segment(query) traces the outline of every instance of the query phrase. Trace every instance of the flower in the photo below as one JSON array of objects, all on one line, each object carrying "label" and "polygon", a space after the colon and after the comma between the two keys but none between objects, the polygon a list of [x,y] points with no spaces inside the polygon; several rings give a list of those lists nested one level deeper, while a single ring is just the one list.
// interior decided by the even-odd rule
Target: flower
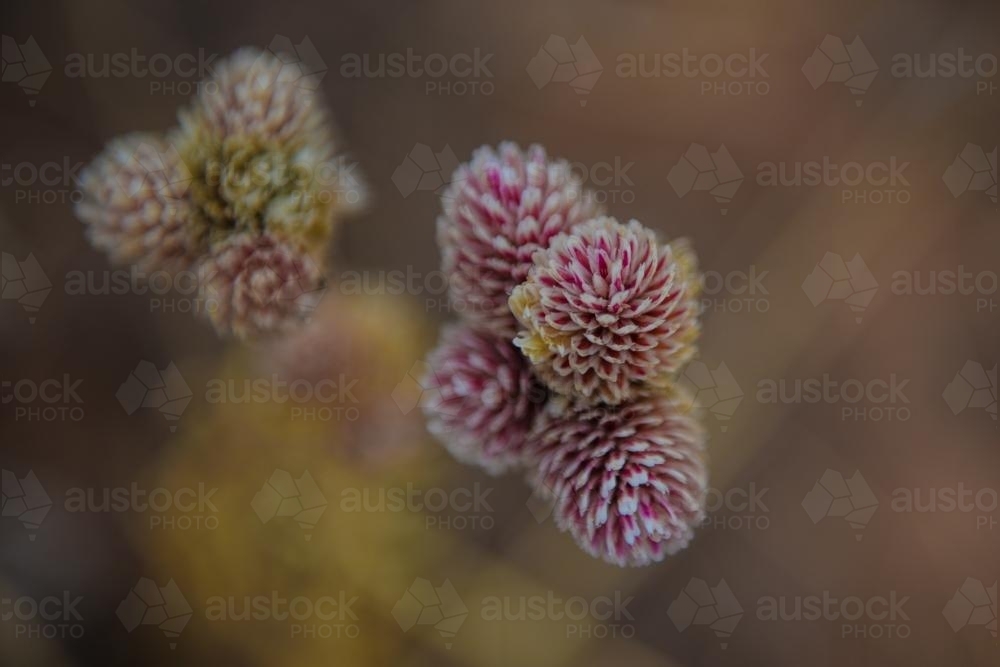
[{"label": "flower", "polygon": [[75,208],[76,214],[88,227],[88,235],[94,246],[107,252],[118,264],[135,264],[147,272],[162,270],[173,272],[189,268],[205,248],[205,225],[196,209],[187,197],[191,176],[177,152],[162,137],[147,133],[134,133],[113,140],[81,174],[82,199]]},{"label": "flower", "polygon": [[424,313],[406,298],[381,295],[331,293],[330,289],[305,325],[254,349],[253,356],[262,372],[276,375],[291,388],[311,388],[296,402],[303,414],[316,414],[318,420],[341,436],[331,439],[337,443],[336,454],[344,460],[374,468],[404,464],[413,459],[427,439],[420,410],[402,411],[393,398],[393,391],[426,349],[428,336]]},{"label": "flower", "polygon": [[307,254],[297,247],[278,240],[270,234],[240,234],[214,245],[211,255],[199,265],[199,279],[209,316],[220,335],[231,333],[241,338],[281,331],[305,319],[319,301],[324,280],[318,266]]},{"label": "flower", "polygon": [[461,304],[470,323],[499,335],[514,336],[516,323],[506,303],[510,291],[527,277],[534,251],[546,248],[552,238],[578,224],[600,214],[600,208],[565,161],[550,161],[542,147],[534,145],[525,153],[513,143],[502,143],[497,150],[484,146],[476,151],[471,162],[458,168],[442,198],[444,210],[437,223],[438,240],[443,256],[443,271],[451,277],[450,294],[453,303]]},{"label": "flower", "polygon": [[180,125],[162,137],[141,133],[114,140],[83,173],[84,198],[76,208],[78,216],[88,225],[91,242],[118,262],[138,264],[141,269],[175,272],[196,266],[216,309],[208,314],[218,330],[245,337],[287,328],[312,303],[309,295],[321,285],[320,267],[310,261],[324,255],[337,214],[357,208],[363,201],[363,187],[343,158],[337,156],[329,119],[319,95],[311,88],[315,78],[304,75],[296,61],[253,49],[241,49],[215,66],[213,77],[202,83],[191,107],[180,114]]},{"label": "flower", "polygon": [[[253,597],[281,590],[283,597],[319,600],[342,591],[348,599],[357,598],[350,615],[334,621],[333,633],[395,623],[390,613],[394,599],[412,582],[414,568],[428,567],[433,555],[424,538],[427,518],[424,512],[370,512],[364,506],[341,512],[342,503],[355,501],[351,491],[407,486],[432,487],[442,482],[435,469],[423,461],[409,461],[404,467],[367,470],[342,459],[334,453],[355,444],[333,442],[340,436],[320,420],[289,419],[287,406],[272,401],[248,403],[228,401],[194,413],[153,464],[142,472],[141,484],[150,488],[180,488],[204,481],[208,502],[203,512],[168,508],[162,516],[178,525],[189,522],[202,529],[150,531],[132,523],[127,536],[146,561],[148,575],[161,583],[177,578],[188,601],[236,600],[239,609],[250,609]],[[288,623],[256,623],[251,630],[245,622],[215,623],[210,640],[217,650],[247,665],[331,665],[399,665],[401,647],[395,639],[363,631],[348,641],[289,641]],[[276,491],[270,480],[284,472],[297,480],[308,474],[314,483],[311,503],[303,503],[299,484],[280,491],[282,508],[300,506],[289,514],[257,500]],[[217,367],[204,369],[212,377],[256,376],[247,348],[234,348]],[[300,524],[302,504],[326,509]],[[189,625],[184,636],[196,642],[198,630]]]},{"label": "flower", "polygon": [[529,448],[539,461],[533,484],[554,498],[553,516],[560,529],[569,532],[584,552],[618,566],[641,566],[656,562],[686,547],[693,535],[693,529],[703,520],[707,478],[704,450],[705,434],[698,421],[687,412],[685,398],[676,394],[643,398],[615,407],[569,407],[563,410],[548,410],[537,423],[529,440]]},{"label": "flower", "polygon": [[492,474],[498,474],[524,462],[526,437],[544,402],[545,393],[535,380],[525,359],[506,339],[465,327],[452,327],[445,330],[438,346],[429,357],[430,377],[423,379],[424,389],[434,391],[434,400],[423,403],[428,423],[428,428],[459,461],[480,466]]},{"label": "flower", "polygon": [[274,55],[253,49],[241,49],[215,67],[215,76],[204,83],[191,108],[180,114],[180,128],[170,136],[193,173],[192,199],[211,222],[215,239],[236,232],[266,230],[316,247],[328,241],[336,212],[356,207],[362,200],[361,184],[334,159],[335,151],[329,120],[320,96],[300,83],[301,73],[294,64],[287,64]]},{"label": "flower", "polygon": [[668,246],[659,245],[653,232],[633,220],[627,226],[605,217],[580,225],[571,232],[554,238],[548,249],[535,254],[534,265],[525,282],[514,289],[508,304],[523,327],[514,342],[533,363],[536,371],[552,390],[585,403],[618,404],[630,398],[664,388],[678,369],[693,356],[698,332],[698,279],[694,254],[684,242]]}]

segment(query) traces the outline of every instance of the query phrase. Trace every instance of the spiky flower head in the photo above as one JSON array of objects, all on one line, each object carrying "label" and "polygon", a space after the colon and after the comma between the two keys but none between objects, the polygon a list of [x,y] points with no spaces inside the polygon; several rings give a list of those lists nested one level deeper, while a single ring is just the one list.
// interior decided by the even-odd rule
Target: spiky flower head
[{"label": "spiky flower head", "polygon": [[503,143],[496,149],[485,145],[475,152],[470,163],[459,166],[442,197],[444,210],[437,223],[438,241],[442,251],[444,272],[451,277],[450,296],[474,326],[492,331],[499,335],[512,336],[516,330],[516,323],[506,303],[511,290],[526,278],[534,251],[546,248],[553,237],[600,214],[601,210],[592,194],[588,193],[565,160],[550,160],[541,146],[534,145],[524,152],[514,143]]},{"label": "spiky flower head", "polygon": [[277,239],[269,234],[238,234],[214,245],[210,256],[199,265],[199,279],[206,311],[220,335],[232,334],[244,338],[283,331],[307,318],[321,298],[324,279],[319,267],[302,248]]},{"label": "spiky flower head", "polygon": [[134,133],[113,140],[81,174],[82,199],[76,206],[76,214],[88,227],[87,233],[94,246],[107,252],[117,264],[136,264],[141,270],[149,272],[164,270],[172,272],[189,268],[205,249],[205,225],[188,197],[191,175],[175,149],[162,138],[154,134]]},{"label": "spiky flower head", "polygon": [[555,238],[547,249],[537,252],[527,280],[513,291],[509,303],[522,328],[514,342],[531,361],[540,377],[555,391],[583,403],[618,405],[625,400],[665,388],[678,369],[692,357],[699,329],[697,295],[699,284],[694,255],[685,242],[660,246],[653,232],[634,220],[624,226],[612,218],[598,218]]},{"label": "spiky flower head", "polygon": [[619,406],[567,407],[562,410],[549,410],[538,420],[528,444],[539,462],[533,481],[537,489],[554,499],[553,516],[560,530],[567,531],[587,554],[620,566],[641,566],[651,564],[686,547],[703,517],[707,483],[707,472],[704,451],[705,434],[698,421],[688,413],[684,397],[663,395],[634,400]]},{"label": "spiky flower head", "polygon": [[192,198],[211,223],[213,240],[233,233],[266,231],[310,245],[320,245],[328,239],[337,212],[359,206],[363,187],[350,172],[344,159],[336,157],[330,122],[321,99],[296,63],[287,63],[270,53],[248,48],[239,50],[214,68],[214,76],[203,84],[191,108],[180,115],[181,127],[171,136],[193,173]]},{"label": "spiky flower head", "polygon": [[445,328],[438,346],[428,357],[429,374],[422,382],[425,391],[431,392],[432,399],[423,401],[428,428],[459,461],[480,466],[493,475],[524,463],[526,438],[535,418],[543,406],[546,393],[534,378],[526,361],[507,339],[462,326]]}]

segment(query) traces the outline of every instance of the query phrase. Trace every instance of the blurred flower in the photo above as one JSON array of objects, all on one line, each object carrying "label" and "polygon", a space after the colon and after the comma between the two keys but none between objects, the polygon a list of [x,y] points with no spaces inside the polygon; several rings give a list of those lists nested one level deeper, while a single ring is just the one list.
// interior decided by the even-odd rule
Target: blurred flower
[{"label": "blurred flower", "polygon": [[[326,596],[356,598],[349,616],[332,620],[334,633],[329,639],[309,641],[290,633],[292,621],[247,619],[191,624],[185,631],[184,644],[200,646],[199,653],[223,647],[252,665],[392,664],[399,644],[378,629],[382,618],[390,625],[389,609],[413,576],[409,569],[424,562],[419,545],[425,518],[414,512],[344,510],[341,493],[425,482],[428,472],[412,462],[405,468],[367,473],[338,459],[329,443],[335,435],[320,421],[290,421],[275,403],[246,408],[224,403],[196,415],[181,437],[165,450],[150,484],[167,488],[189,488],[197,482],[217,491],[211,498],[215,512],[190,530],[150,530],[146,525],[134,533],[149,561],[150,576],[176,578],[191,606],[202,608],[212,599],[235,600],[236,610],[248,610],[247,597],[306,598],[314,601]],[[326,508],[314,526],[303,526],[292,516],[262,515],[256,503],[278,473],[312,480],[311,491]],[[183,521],[184,513],[165,515],[163,521]],[[302,628],[316,627],[320,619],[303,619]],[[356,624],[362,631],[347,633],[344,624]]]},{"label": "blurred flower", "polygon": [[550,161],[542,147],[534,145],[525,152],[513,143],[503,143],[496,149],[485,146],[476,151],[471,162],[459,167],[442,197],[444,211],[437,224],[438,239],[443,255],[443,269],[451,278],[451,299],[462,305],[470,323],[500,335],[512,336],[517,328],[507,304],[509,292],[526,278],[534,251],[546,248],[552,238],[577,224],[600,215],[600,208],[565,161]]},{"label": "blurred flower", "polygon": [[329,120],[320,96],[299,83],[301,73],[270,53],[243,48],[215,67],[215,76],[204,83],[191,108],[180,113],[180,128],[170,136],[193,173],[192,199],[212,223],[214,237],[232,232],[267,230],[311,245],[322,244],[329,238],[337,209],[351,209],[360,202],[361,184],[339,170],[343,165],[334,161],[335,151]]},{"label": "blurred flower", "polygon": [[354,419],[341,419],[330,424],[342,434],[336,441],[336,453],[345,460],[362,463],[370,467],[400,464],[413,458],[426,437],[419,411],[402,412],[392,398],[392,391],[417,360],[423,356],[429,335],[423,322],[424,315],[404,298],[327,294],[308,323],[290,334],[276,339],[254,353],[257,365],[277,374],[288,383],[303,381],[316,385],[324,381],[337,383],[338,387],[349,386],[345,405],[335,406],[353,411]]},{"label": "blurred flower", "polygon": [[523,328],[514,342],[533,363],[537,373],[553,390],[581,402],[618,404],[635,396],[664,388],[677,370],[693,356],[699,330],[697,301],[698,279],[694,254],[684,243],[661,247],[653,233],[634,220],[625,226],[610,218],[600,218],[575,228],[572,232],[555,237],[548,249],[537,253],[528,279],[511,293],[510,306]]},{"label": "blurred flower", "polygon": [[618,566],[641,566],[656,562],[686,547],[703,517],[707,482],[707,472],[704,451],[705,434],[697,420],[682,407],[690,404],[681,397],[666,395],[639,399],[616,407],[580,407],[546,411],[533,430],[529,445],[539,464],[532,480],[538,490],[555,498],[554,517],[561,530],[568,531],[585,552]]},{"label": "blurred flower", "polygon": [[189,114],[182,114],[182,126],[197,131],[202,130],[217,142],[228,138],[249,137],[267,138],[293,149],[310,143],[332,150],[327,118],[320,97],[306,86],[300,85],[301,71],[293,64],[285,64],[279,56],[248,46],[238,50],[213,67],[214,76],[203,84]]},{"label": "blurred flower", "polygon": [[76,213],[88,226],[89,237],[94,246],[107,252],[118,264],[135,264],[145,271],[167,270],[174,271],[189,268],[206,248],[206,227],[197,209],[187,197],[191,176],[178,154],[161,138],[153,134],[133,133],[113,140],[81,174],[82,200],[76,205]]},{"label": "blurred flower", "polygon": [[180,125],[163,138],[143,133],[114,140],[83,174],[85,196],[76,213],[89,226],[92,242],[119,262],[139,264],[145,271],[176,271],[196,266],[219,308],[206,311],[220,333],[247,337],[286,329],[308,312],[307,298],[320,284],[326,247],[332,235],[336,214],[360,207],[364,190],[351,165],[336,153],[330,122],[319,95],[308,86],[296,61],[253,49],[241,49],[215,67],[215,75],[201,85],[191,107],[180,114]]},{"label": "blurred flower", "polygon": [[458,461],[480,466],[493,475],[524,463],[526,437],[544,401],[546,392],[536,381],[526,360],[506,339],[464,327],[452,327],[445,330],[438,346],[431,354],[428,361],[431,377],[425,378],[425,389],[436,392],[435,400],[425,403],[428,428]]},{"label": "blurred flower", "polygon": [[244,338],[282,330],[299,323],[310,314],[321,296],[323,277],[316,263],[299,248],[280,241],[271,235],[240,234],[216,244],[211,253],[199,266],[199,279],[207,306],[206,311],[219,332]]}]

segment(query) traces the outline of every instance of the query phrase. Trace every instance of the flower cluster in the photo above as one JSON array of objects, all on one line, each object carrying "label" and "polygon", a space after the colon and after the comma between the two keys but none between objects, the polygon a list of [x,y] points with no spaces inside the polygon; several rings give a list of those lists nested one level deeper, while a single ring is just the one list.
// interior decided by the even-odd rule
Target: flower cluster
[{"label": "flower cluster", "polygon": [[114,139],[81,175],[83,197],[76,210],[94,246],[107,252],[116,263],[136,264],[144,272],[196,271],[205,294],[206,311],[219,333],[248,337],[282,330],[303,318],[323,284],[324,257],[337,215],[357,207],[363,198],[362,187],[340,163],[326,111],[319,96],[305,84],[300,67],[268,52],[243,48],[215,67],[213,76],[201,85],[191,105],[180,113],[179,126],[162,135],[141,132]]},{"label": "flower cluster", "polygon": [[551,160],[540,146],[523,151],[511,143],[480,148],[470,163],[459,168],[445,192],[437,229],[446,271],[453,277],[449,293],[465,320],[447,329],[429,358],[424,407],[430,430],[459,461],[477,465],[492,474],[523,469],[535,490],[552,500],[556,523],[588,554],[621,566],[647,565],[685,548],[702,518],[707,484],[704,431],[692,411],[694,401],[675,385],[676,376],[695,353],[699,329],[698,289],[700,282],[695,254],[684,240],[662,245],[653,232],[634,220],[624,225],[606,216],[564,161]]}]

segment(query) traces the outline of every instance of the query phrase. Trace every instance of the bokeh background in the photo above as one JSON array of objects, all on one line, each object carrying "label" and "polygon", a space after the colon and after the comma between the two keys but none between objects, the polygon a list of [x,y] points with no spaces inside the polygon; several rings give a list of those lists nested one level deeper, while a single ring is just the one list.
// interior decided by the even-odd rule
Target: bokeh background
[{"label": "bokeh background", "polygon": [[[991,2],[595,2],[74,2],[5,2],[0,7],[0,32],[20,46],[32,36],[53,70],[36,95],[0,82],[0,250],[21,261],[32,254],[53,286],[37,313],[6,297],[0,304],[0,380],[79,380],[79,403],[0,403],[3,486],[33,471],[53,506],[36,529],[9,515],[0,520],[0,586],[6,614],[19,598],[80,597],[79,618],[1,618],[0,655],[3,664],[498,665],[997,665],[996,586],[1000,548],[1000,455],[996,427],[998,221],[996,191],[998,7]],[[618,218],[638,218],[667,237],[689,236],[708,275],[701,358],[689,373],[707,410],[714,510],[689,550],[654,567],[624,571],[590,559],[552,525],[518,477],[494,479],[455,463],[424,433],[418,412],[398,408],[392,394],[452,314],[437,291],[434,222],[439,206],[433,173],[414,186],[409,159],[444,178],[478,146],[506,140],[543,143],[552,154],[573,161]],[[226,54],[243,45],[267,46],[277,36],[311,41],[328,70],[321,82],[347,151],[372,190],[370,207],[338,231],[333,276],[368,278],[367,295],[331,287],[324,351],[301,372],[358,380],[354,419],[294,416],[287,404],[211,402],[208,384],[271,376],[271,361],[290,350],[225,343],[176,301],[155,306],[149,294],[70,293],[68,277],[82,273],[101,285],[113,267],[87,243],[72,210],[74,170],[117,134],[171,126],[196,77],[67,76],[66,59],[120,54]],[[355,596],[354,620],[212,620],[205,615],[210,598]],[[196,489],[215,488],[214,511],[71,511],[66,500],[78,489]],[[161,370],[175,363],[193,396],[177,422],[149,408],[127,415],[115,393],[143,360]],[[275,470],[309,474],[329,506],[313,524],[261,519],[251,503]],[[406,52],[489,56],[481,76],[344,76],[343,62]],[[766,185],[760,176],[766,164],[907,163],[896,183]],[[147,624],[128,631],[119,607],[143,578],[181,591],[193,614],[177,638]],[[893,402],[762,400],[761,385],[826,377],[841,384],[897,380],[904,397]],[[420,580],[452,587],[469,614],[454,633],[398,622],[391,610]],[[766,54],[760,74],[626,76],[621,64],[643,57],[648,67],[686,49],[692,55]],[[901,615],[793,620],[796,598],[903,598]],[[699,145],[714,155],[723,145],[743,180],[723,201],[685,181],[683,160],[698,161]],[[392,512],[375,501],[393,489],[475,491],[488,496],[481,507]],[[518,620],[515,611],[535,599],[627,600],[624,613]],[[986,57],[971,75],[914,76],[893,67],[899,55],[961,54]],[[858,37],[871,58],[848,54],[858,78],[850,87],[824,71],[817,46],[853,43]],[[560,37],[587,78],[552,81],[545,64],[564,59]],[[994,157],[972,189],[962,183],[960,154],[975,163],[980,149]],[[417,276],[403,295],[378,285],[392,270]],[[944,271],[971,273],[971,293],[949,292]],[[847,285],[831,288],[816,271],[841,272],[855,257]],[[368,492],[374,506],[345,512],[343,494]],[[976,369],[994,376],[975,402],[962,389],[981,381]],[[492,599],[506,600],[511,613],[497,621],[485,611]],[[767,599],[785,600],[783,619],[767,620]],[[60,165],[49,183],[29,176],[48,162]],[[940,500],[964,489],[970,492],[959,510]],[[841,298],[871,285],[854,310]],[[732,172],[720,154],[703,171]],[[76,408],[32,416],[20,408]],[[923,511],[905,511],[906,494],[915,495]],[[830,504],[848,478],[850,499]],[[906,294],[905,280],[917,281],[923,293]]]}]

